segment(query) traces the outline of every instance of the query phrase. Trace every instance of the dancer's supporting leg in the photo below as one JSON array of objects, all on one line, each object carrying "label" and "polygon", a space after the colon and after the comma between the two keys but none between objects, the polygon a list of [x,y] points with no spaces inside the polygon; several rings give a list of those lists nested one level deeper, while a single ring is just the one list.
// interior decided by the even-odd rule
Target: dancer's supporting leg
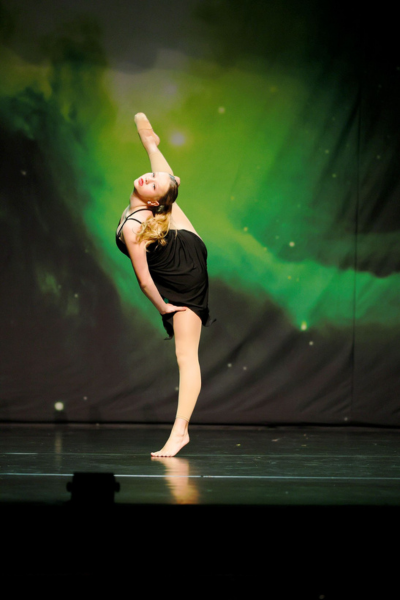
[{"label": "dancer's supporting leg", "polygon": [[200,318],[189,308],[185,311],[181,311],[174,314],[173,319],[176,353],[179,370],[179,386],[178,407],[175,421],[169,438],[163,448],[157,452],[151,452],[152,456],[175,456],[181,448],[189,442],[188,427],[191,416],[201,389],[201,375],[198,355],[198,351],[202,324]]}]

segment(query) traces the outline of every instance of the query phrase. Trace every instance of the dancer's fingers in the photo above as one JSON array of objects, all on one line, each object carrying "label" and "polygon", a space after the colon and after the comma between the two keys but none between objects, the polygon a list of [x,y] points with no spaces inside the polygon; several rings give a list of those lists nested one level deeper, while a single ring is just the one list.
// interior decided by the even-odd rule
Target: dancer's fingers
[{"label": "dancer's fingers", "polygon": [[182,311],[186,311],[188,307],[184,307],[176,306],[170,303],[169,302],[166,306],[165,313],[163,314],[168,314],[170,313]]}]

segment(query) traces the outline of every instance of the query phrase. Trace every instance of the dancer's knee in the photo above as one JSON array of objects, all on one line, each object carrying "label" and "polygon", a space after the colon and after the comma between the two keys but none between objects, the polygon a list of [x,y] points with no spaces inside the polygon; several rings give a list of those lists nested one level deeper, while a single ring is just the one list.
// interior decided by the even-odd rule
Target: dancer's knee
[{"label": "dancer's knee", "polygon": [[197,352],[182,348],[176,348],[176,357],[179,369],[198,367],[199,365],[198,353]]}]

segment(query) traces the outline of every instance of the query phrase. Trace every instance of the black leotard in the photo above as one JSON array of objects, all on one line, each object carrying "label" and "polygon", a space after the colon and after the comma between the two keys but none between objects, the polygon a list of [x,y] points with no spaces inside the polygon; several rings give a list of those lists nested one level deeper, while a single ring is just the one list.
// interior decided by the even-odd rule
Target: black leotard
[{"label": "black leotard", "polygon": [[[146,255],[150,274],[160,294],[164,299],[177,306],[186,306],[199,316],[204,326],[210,326],[216,319],[210,319],[208,305],[207,249],[204,243],[198,235],[188,230],[182,229],[175,230],[170,229],[166,236],[167,245],[163,246],[154,241],[148,245]],[[149,210],[144,208],[136,211],[127,216],[121,225],[117,227],[116,238],[117,246],[125,255],[129,257],[126,245],[120,240],[119,235],[127,220],[134,220],[141,223],[138,219],[132,218],[135,213],[144,210]],[[173,312],[162,316],[164,326],[169,336],[165,339],[173,339]]]}]

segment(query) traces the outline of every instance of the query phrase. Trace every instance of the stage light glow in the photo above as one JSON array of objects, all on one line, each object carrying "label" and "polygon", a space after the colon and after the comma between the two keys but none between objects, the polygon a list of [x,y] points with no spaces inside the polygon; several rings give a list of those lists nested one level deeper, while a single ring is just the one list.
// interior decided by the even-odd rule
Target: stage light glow
[{"label": "stage light glow", "polygon": [[177,132],[173,134],[172,134],[170,138],[170,143],[175,146],[181,146],[185,144],[186,140],[185,136],[181,133]]},{"label": "stage light glow", "polygon": [[304,320],[301,324],[300,329],[303,331],[307,330],[308,325],[307,324]]},{"label": "stage light glow", "polygon": [[63,402],[57,401],[54,405],[55,410],[60,411],[64,410],[64,406]]}]

